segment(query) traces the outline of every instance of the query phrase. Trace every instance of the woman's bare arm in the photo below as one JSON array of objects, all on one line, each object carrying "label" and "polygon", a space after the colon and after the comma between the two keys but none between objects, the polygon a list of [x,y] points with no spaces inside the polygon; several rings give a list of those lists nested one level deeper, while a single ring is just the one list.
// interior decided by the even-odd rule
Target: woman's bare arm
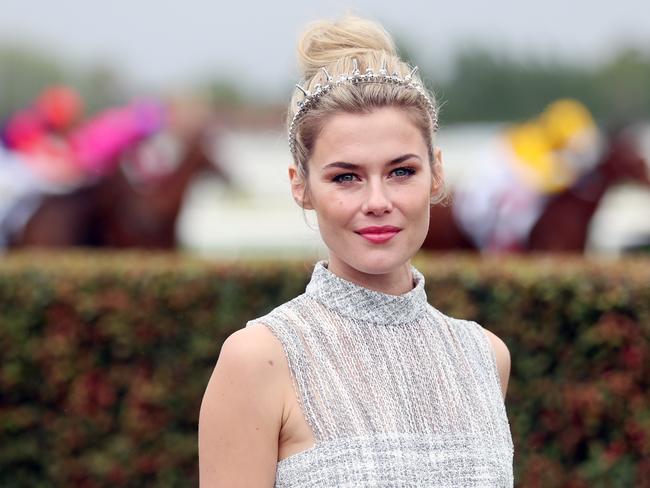
[{"label": "woman's bare arm", "polygon": [[224,342],[218,360],[203,397],[199,420],[199,471],[201,488],[232,487],[270,487],[274,485],[278,448],[278,441],[283,409],[283,385],[279,365],[283,353],[280,345],[264,325],[257,325],[236,331]]},{"label": "woman's bare arm", "polygon": [[490,331],[484,328],[483,329],[491,344],[494,351],[499,374],[503,398],[505,399],[508,386],[511,366],[511,359],[509,351],[505,343],[500,338]]}]

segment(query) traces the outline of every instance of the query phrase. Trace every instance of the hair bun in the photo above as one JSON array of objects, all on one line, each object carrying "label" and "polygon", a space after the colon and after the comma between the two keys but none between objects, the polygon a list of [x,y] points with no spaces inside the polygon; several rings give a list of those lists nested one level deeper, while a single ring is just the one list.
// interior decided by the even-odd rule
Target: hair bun
[{"label": "hair bun", "polygon": [[320,68],[328,65],[344,57],[350,57],[371,51],[383,51],[392,56],[396,55],[395,45],[391,37],[382,26],[373,21],[349,15],[337,21],[317,21],[309,24],[298,42],[297,55],[299,69],[304,79],[311,79]]}]

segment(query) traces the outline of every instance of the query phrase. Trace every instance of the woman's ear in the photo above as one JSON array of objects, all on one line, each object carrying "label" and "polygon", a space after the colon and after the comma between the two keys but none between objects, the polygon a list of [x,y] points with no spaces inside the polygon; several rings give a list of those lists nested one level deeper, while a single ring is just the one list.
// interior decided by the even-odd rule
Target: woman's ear
[{"label": "woman's ear", "polygon": [[306,187],[305,177],[300,173],[294,165],[290,165],[288,169],[292,195],[297,204],[303,208],[309,210],[313,209]]}]

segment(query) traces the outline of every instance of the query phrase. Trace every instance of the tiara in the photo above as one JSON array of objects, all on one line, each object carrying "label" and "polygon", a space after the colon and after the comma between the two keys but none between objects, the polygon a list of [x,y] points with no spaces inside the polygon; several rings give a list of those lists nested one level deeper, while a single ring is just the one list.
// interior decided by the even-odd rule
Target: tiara
[{"label": "tiara", "polygon": [[394,84],[414,89],[425,99],[432,121],[434,133],[438,128],[438,116],[436,108],[427,94],[421,83],[412,78],[418,70],[417,66],[413,68],[411,72],[402,78],[395,71],[391,76],[387,69],[386,60],[382,60],[382,66],[376,74],[370,67],[363,73],[359,70],[357,60],[352,58],[353,69],[351,74],[341,74],[336,80],[330,75],[325,67],[320,68],[326,76],[327,83],[323,85],[317,83],[311,91],[306,90],[299,84],[294,85],[305,95],[303,99],[297,102],[298,108],[289,127],[288,134],[288,140],[291,153],[295,158],[295,151],[296,147],[295,140],[298,122],[302,116],[318,102],[320,98],[337,86],[348,84],[356,85],[366,83],[377,83]]}]

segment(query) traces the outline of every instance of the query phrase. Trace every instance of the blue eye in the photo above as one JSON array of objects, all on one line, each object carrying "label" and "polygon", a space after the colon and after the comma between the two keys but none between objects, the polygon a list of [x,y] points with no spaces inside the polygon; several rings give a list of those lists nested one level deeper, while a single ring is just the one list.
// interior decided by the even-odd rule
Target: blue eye
[{"label": "blue eye", "polygon": [[344,173],[346,174],[335,175],[337,176],[333,177],[332,181],[339,183],[345,183],[354,181],[355,177],[357,176],[351,173]]},{"label": "blue eye", "polygon": [[392,174],[397,177],[407,177],[412,175],[415,174],[415,170],[413,168],[405,167],[401,167],[394,170],[393,170]]}]

